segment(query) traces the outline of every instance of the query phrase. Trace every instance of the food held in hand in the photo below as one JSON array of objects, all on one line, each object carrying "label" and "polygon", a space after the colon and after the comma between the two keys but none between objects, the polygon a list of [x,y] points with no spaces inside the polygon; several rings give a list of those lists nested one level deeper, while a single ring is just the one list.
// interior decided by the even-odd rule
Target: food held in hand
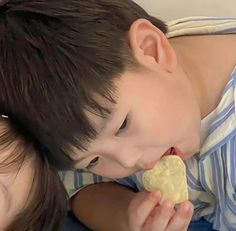
[{"label": "food held in hand", "polygon": [[176,204],[180,203],[184,201],[188,200],[188,192],[186,174],[186,168],[184,163],[180,157],[176,155],[169,155],[163,157],[154,167],[153,169],[146,171],[143,175],[143,184],[146,190],[151,192],[158,189],[161,191],[162,195],[161,203],[166,200],[170,200]]}]

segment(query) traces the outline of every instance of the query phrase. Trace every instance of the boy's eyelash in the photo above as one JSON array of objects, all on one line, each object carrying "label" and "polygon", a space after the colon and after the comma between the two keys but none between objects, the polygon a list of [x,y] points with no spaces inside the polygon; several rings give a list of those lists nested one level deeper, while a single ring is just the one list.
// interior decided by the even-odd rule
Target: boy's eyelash
[{"label": "boy's eyelash", "polygon": [[97,165],[99,160],[99,157],[95,157],[95,158],[90,161],[90,162],[86,167],[86,169],[89,169]]},{"label": "boy's eyelash", "polygon": [[126,117],[119,129],[120,130],[125,129],[127,126],[127,115]]},{"label": "boy's eyelash", "polygon": [[117,133],[118,133],[127,128],[129,124],[129,116],[127,115],[124,120],[122,124],[118,130]]}]

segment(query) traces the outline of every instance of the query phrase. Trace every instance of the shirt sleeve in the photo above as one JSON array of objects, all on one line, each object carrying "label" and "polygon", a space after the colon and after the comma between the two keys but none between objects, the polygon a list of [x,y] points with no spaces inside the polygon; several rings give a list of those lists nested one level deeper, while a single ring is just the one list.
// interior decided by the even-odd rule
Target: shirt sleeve
[{"label": "shirt sleeve", "polygon": [[141,180],[141,173],[137,173],[127,177],[118,179],[111,179],[96,175],[85,170],[77,169],[79,170],[69,171],[63,171],[59,172],[60,177],[63,183],[70,198],[83,188],[89,185],[94,184],[106,182],[115,182],[122,185],[130,188],[134,191],[137,192],[142,190],[143,188]]},{"label": "shirt sleeve", "polygon": [[78,170],[71,171],[73,170],[67,171],[60,171],[59,174],[62,181],[70,198],[86,186],[93,184],[105,182],[110,182],[114,181],[114,180],[96,175],[85,170],[78,169]]},{"label": "shirt sleeve", "polygon": [[137,192],[142,191],[144,189],[142,181],[142,178],[143,172],[139,172],[124,178],[116,179],[115,182],[117,182],[117,183],[130,188],[134,191]]}]

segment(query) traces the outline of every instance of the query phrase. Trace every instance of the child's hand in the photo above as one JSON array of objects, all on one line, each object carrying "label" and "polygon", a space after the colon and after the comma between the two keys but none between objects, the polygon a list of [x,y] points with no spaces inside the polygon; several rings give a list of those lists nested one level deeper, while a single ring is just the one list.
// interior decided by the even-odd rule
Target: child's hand
[{"label": "child's hand", "polygon": [[129,229],[132,231],[186,231],[191,220],[193,213],[193,205],[188,201],[181,203],[177,210],[174,209],[174,204],[170,201],[165,202],[161,205],[159,204],[161,197],[161,192],[157,191],[151,193],[144,191],[137,194],[132,200],[130,204],[128,209]]}]

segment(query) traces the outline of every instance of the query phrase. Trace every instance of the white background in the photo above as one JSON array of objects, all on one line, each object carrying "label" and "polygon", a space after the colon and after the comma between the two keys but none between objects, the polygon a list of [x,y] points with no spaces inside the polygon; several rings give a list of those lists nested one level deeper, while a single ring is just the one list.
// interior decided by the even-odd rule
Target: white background
[{"label": "white background", "polygon": [[170,20],[183,17],[194,16],[219,16],[232,17],[236,17],[236,0],[134,0],[145,9],[154,16],[163,20]]}]

